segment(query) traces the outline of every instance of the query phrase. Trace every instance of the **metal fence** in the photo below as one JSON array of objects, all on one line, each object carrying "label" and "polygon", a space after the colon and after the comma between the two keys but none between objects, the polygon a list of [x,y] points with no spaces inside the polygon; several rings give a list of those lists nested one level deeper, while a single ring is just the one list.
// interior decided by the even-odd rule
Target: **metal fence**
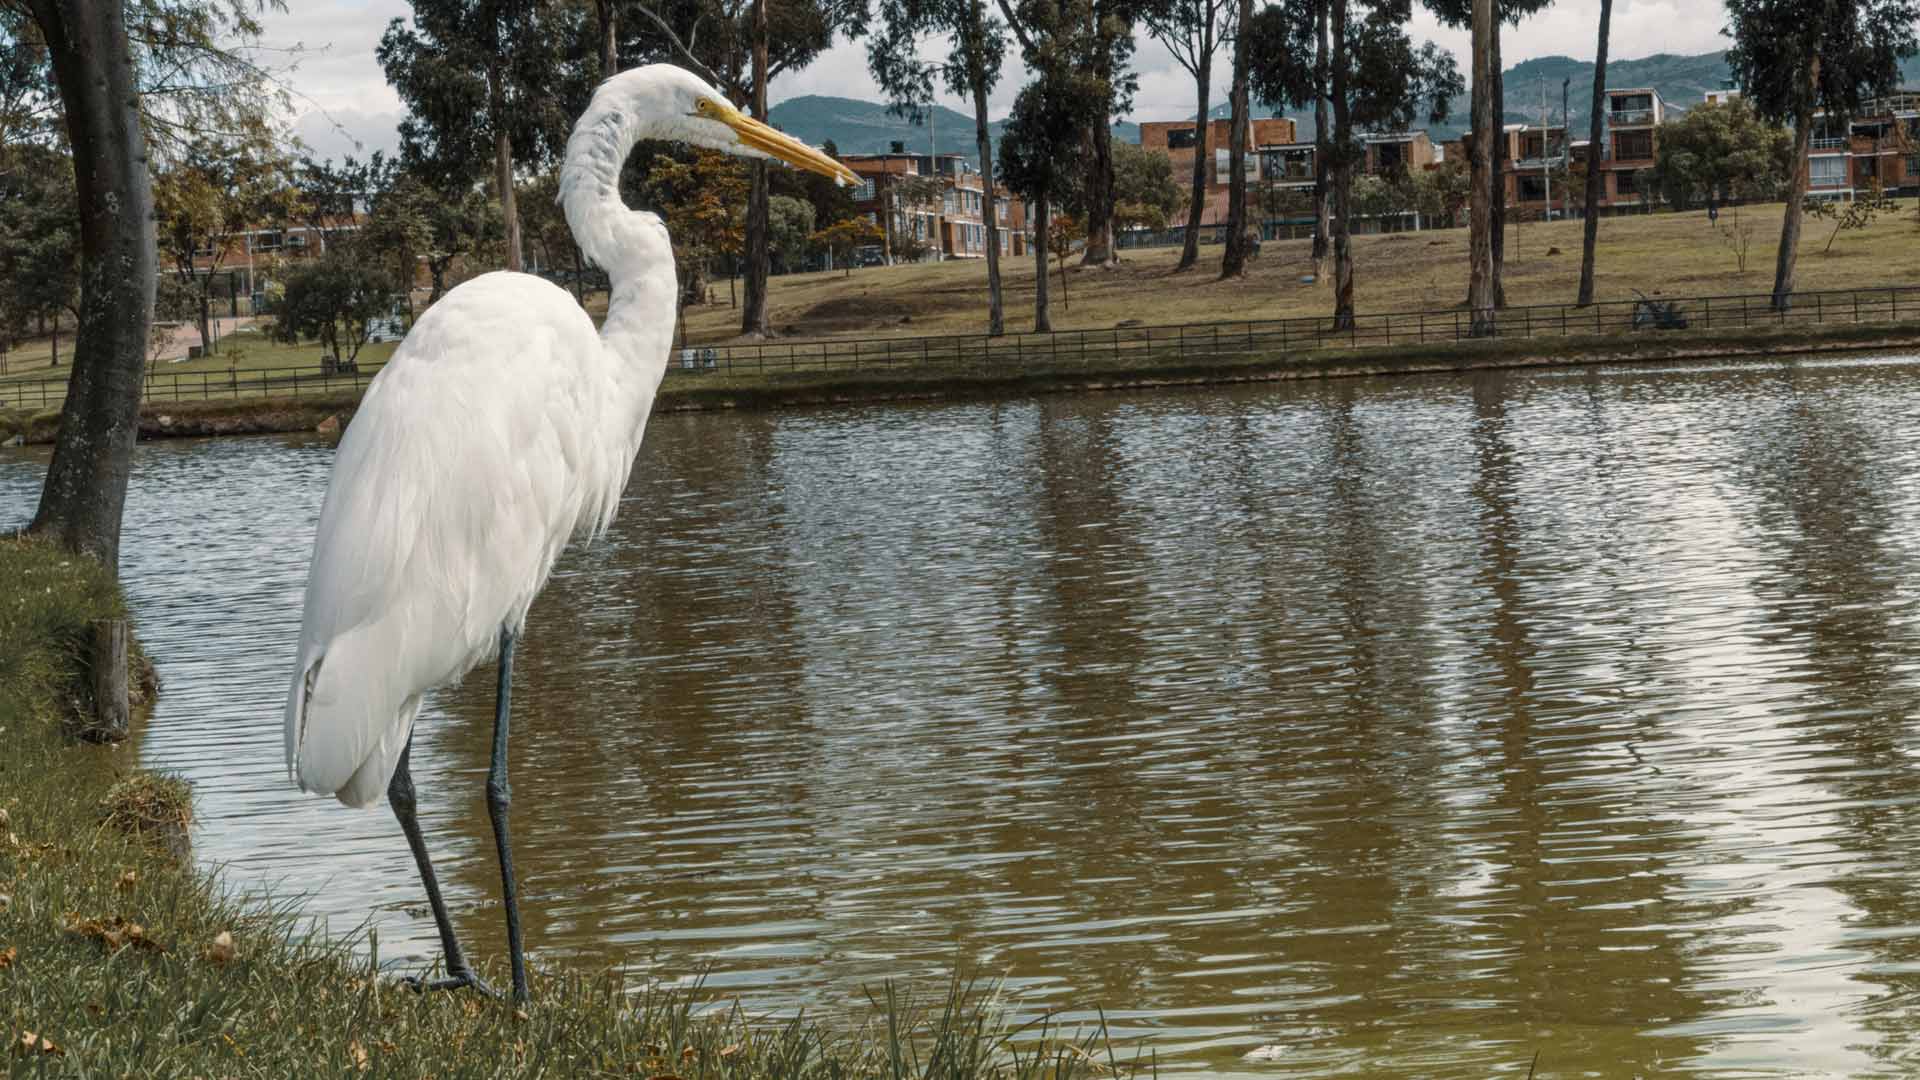
[{"label": "metal fence", "polygon": [[[361,365],[356,370],[338,371],[317,366],[238,370],[217,370],[182,372],[151,371],[146,377],[142,400],[149,402],[229,400],[265,397],[308,397],[363,389],[382,365]],[[59,407],[64,401],[67,389],[66,377],[54,379],[26,380],[0,380],[0,408],[41,410]]]},{"label": "metal fence", "polygon": [[[1431,344],[1474,338],[1471,312],[1455,308],[1435,311],[1358,315],[1349,326],[1340,326],[1330,317],[1234,321],[1025,334],[771,342],[680,350],[668,369],[677,377],[714,373],[856,370],[900,371],[920,367],[972,367],[1075,362],[1138,363],[1272,356],[1329,348]],[[1773,311],[1768,293],[1601,302],[1584,308],[1567,305],[1516,306],[1494,311],[1492,338],[1540,338],[1818,325],[1834,323],[1881,323],[1920,318],[1920,285],[1795,294],[1789,311]]]},{"label": "metal fence", "polygon": [[[754,344],[695,346],[674,351],[667,371],[676,381],[714,375],[753,373],[1010,369],[1022,366],[1089,364],[1136,366],[1284,355],[1328,348],[1419,345],[1467,340],[1474,336],[1471,314],[1464,308],[1359,316],[1347,327],[1328,317],[1230,321],[1026,334],[778,341]],[[1795,294],[1789,311],[1773,311],[1767,293],[1603,302],[1586,307],[1544,305],[1511,307],[1494,312],[1491,338],[1520,339],[1667,333],[1677,330],[1721,330],[1920,320],[1920,285]],[[353,372],[328,372],[316,367],[150,374],[144,394],[148,402],[313,396],[363,388],[379,367],[369,364]],[[0,407],[39,409],[57,407],[65,397],[65,378],[32,381],[0,380]]]}]

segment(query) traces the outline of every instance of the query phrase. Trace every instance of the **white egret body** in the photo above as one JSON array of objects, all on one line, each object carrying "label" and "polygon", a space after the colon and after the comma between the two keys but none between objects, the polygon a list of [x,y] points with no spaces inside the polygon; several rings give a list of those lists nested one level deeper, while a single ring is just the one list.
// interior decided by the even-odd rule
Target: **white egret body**
[{"label": "white egret body", "polygon": [[737,154],[776,157],[844,181],[853,175],[833,160],[736,112],[713,88],[676,66],[654,65],[618,74],[601,85],[570,136],[559,191],[571,232],[588,260],[608,271],[611,289],[607,319],[600,330],[566,291],[531,274],[489,273],[456,287],[422,316],[369,388],[341,442],[321,513],[285,722],[286,758],[301,787],[362,807],[387,791],[420,867],[447,952],[448,985],[483,985],[468,970],[448,922],[417,825],[406,754],[424,694],[458,679],[499,649],[500,690],[489,798],[501,860],[518,999],[526,994],[506,823],[506,730],[512,649],[531,605],[571,535],[601,531],[616,511],[667,361],[675,323],[677,279],[667,230],[656,215],[624,207],[617,182],[628,151],[641,138],[673,139]]}]

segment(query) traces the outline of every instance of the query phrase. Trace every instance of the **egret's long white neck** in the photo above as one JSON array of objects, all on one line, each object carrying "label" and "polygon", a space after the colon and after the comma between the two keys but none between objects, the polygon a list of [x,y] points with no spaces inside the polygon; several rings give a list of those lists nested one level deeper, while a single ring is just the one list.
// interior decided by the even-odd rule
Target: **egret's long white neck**
[{"label": "egret's long white neck", "polygon": [[570,135],[560,174],[559,195],[572,235],[587,260],[608,272],[611,288],[607,318],[601,329],[602,342],[634,367],[633,374],[646,381],[649,396],[664,366],[676,316],[677,279],[670,239],[657,214],[628,209],[620,196],[620,177],[627,155],[641,138],[673,138],[684,133],[673,93],[643,67],[617,75],[601,84]]}]

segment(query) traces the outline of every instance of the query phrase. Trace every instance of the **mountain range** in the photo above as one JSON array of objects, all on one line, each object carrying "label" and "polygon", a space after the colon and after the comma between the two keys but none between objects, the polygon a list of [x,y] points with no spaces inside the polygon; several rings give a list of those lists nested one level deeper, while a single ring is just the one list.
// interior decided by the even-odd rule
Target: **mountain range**
[{"label": "mountain range", "polygon": [[[976,154],[973,117],[942,106],[934,110],[932,130],[887,113],[885,104],[849,98],[810,95],[786,100],[769,108],[770,119],[781,129],[816,146],[831,140],[841,153],[884,153],[897,141],[912,153],[926,153],[932,136],[940,153]],[[1505,118],[1508,123],[1560,122],[1562,115],[1562,83],[1566,82],[1566,105],[1577,133],[1585,128],[1591,104],[1594,63],[1551,55],[1522,62],[1505,71]],[[1730,77],[1724,51],[1688,56],[1660,54],[1640,59],[1609,61],[1607,83],[1616,89],[1653,87],[1670,106],[1690,107],[1699,103],[1706,92],[1728,85]],[[1424,125],[1436,142],[1459,137],[1468,124],[1469,102],[1464,94],[1451,101],[1446,123]],[[1290,115],[1302,121],[1301,136],[1310,138],[1311,112],[1257,105],[1255,116]],[[1138,123],[1120,122],[1113,126],[1114,139],[1139,142]],[[1905,63],[1902,72],[1908,84],[1920,83],[1920,56]],[[991,122],[988,137],[996,142],[1005,120]],[[1229,108],[1223,103],[1210,110],[1211,116],[1226,117]],[[1146,119],[1192,119],[1190,114]]]}]

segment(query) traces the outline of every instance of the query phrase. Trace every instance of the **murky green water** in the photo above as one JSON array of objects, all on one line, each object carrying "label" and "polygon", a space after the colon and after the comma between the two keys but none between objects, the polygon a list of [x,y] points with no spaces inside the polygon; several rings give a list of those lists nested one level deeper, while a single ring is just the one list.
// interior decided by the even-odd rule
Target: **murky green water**
[{"label": "murky green water", "polygon": [[[535,961],[621,962],[669,980],[712,966],[708,985],[770,1010],[845,1003],[885,977],[936,982],[958,959],[1000,976],[1023,1006],[1108,1017],[1124,1038],[1151,1037],[1164,1066],[1253,1075],[1524,1076],[1537,1049],[1543,1076],[1912,1074],[1920,1056],[1920,362],[1897,358],[1707,369],[1552,372],[933,406],[658,418],[612,536],[570,553],[532,616],[516,686],[515,825]],[[197,850],[237,887],[299,892],[342,929],[372,913],[386,953],[436,953],[409,858],[391,817],[297,795],[284,779],[278,724],[306,558],[332,452],[295,440],[143,445],[128,520],[127,579],[167,691],[139,752],[194,779],[203,808]],[[429,833],[472,948],[492,957],[503,947],[482,801],[491,678],[476,678],[430,707],[413,754]],[[30,512],[39,463],[0,456],[0,519]]]}]

